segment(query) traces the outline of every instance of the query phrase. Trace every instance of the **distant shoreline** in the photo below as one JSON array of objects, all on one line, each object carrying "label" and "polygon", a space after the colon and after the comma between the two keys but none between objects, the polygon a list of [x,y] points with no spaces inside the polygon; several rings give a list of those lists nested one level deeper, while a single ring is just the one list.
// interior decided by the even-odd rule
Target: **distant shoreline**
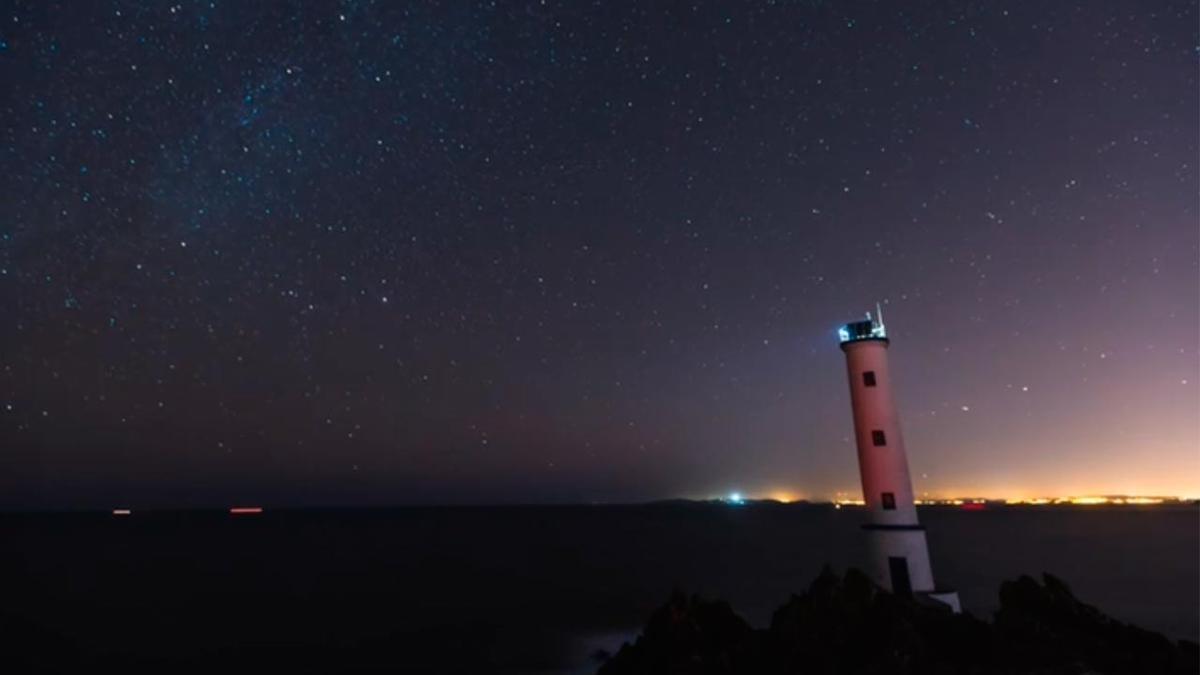
[{"label": "distant shoreline", "polygon": [[[718,508],[735,509],[758,508],[819,508],[856,510],[864,507],[861,503],[849,501],[820,501],[798,500],[785,502],[771,499],[747,499],[734,503],[719,499],[698,500],[686,499],[664,499],[641,502],[444,504],[346,505],[272,505],[268,503],[251,506],[138,506],[134,504],[121,504],[110,508],[90,507],[50,508],[0,508],[0,515],[96,515],[114,517],[133,517],[144,514],[201,513],[248,518],[278,513],[386,511],[435,509],[440,510],[495,510],[544,508],[549,509],[633,508]],[[919,509],[1004,510],[1116,510],[1200,507],[1200,499],[1184,498],[1155,498],[1155,501],[1108,501],[1104,502],[1054,501],[1023,501],[972,499],[941,500],[934,502],[918,502]],[[243,512],[230,514],[231,508]]]}]

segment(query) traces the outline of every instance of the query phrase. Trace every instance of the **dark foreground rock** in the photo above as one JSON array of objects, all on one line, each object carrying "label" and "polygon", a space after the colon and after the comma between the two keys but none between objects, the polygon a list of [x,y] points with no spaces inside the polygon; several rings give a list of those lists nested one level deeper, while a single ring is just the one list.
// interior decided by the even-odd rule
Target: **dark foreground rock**
[{"label": "dark foreground rock", "polygon": [[827,567],[804,594],[794,596],[775,613],[769,629],[753,629],[725,603],[677,594],[654,614],[636,643],[626,645],[599,670],[600,675],[832,674],[871,673],[926,675],[965,673],[977,675],[1029,673],[1056,675],[1095,673],[1138,675],[1200,673],[1200,652],[1195,641],[1172,642],[1160,634],[1118,622],[1076,599],[1063,581],[1045,574],[1042,583],[1026,576],[1000,586],[1000,607],[991,623],[966,614],[955,615],[935,603],[897,597],[881,590],[860,572],[851,569],[841,578]]}]

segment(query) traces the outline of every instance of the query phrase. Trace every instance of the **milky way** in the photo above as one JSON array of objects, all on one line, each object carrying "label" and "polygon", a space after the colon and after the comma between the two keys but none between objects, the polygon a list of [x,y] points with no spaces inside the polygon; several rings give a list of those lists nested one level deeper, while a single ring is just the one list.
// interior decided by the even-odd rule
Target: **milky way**
[{"label": "milky way", "polygon": [[8,2],[0,15],[3,130],[0,224],[0,506],[217,505],[236,498],[283,504],[617,500],[741,493],[822,497],[857,489],[846,381],[834,328],[882,301],[917,494],[1200,493],[1197,130],[1197,17],[1194,3],[546,3]]}]

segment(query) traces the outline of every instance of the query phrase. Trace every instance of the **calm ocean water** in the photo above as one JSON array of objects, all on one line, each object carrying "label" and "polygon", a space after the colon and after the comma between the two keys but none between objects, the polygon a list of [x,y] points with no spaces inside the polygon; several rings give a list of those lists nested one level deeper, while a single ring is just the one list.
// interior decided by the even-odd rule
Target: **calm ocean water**
[{"label": "calm ocean water", "polygon": [[[863,552],[862,511],[821,506],[673,505],[281,511],[236,518],[217,512],[138,513],[126,519],[100,514],[0,515],[1,631],[16,638],[18,664],[70,671],[95,664],[203,671],[230,665],[315,672],[347,669],[419,672],[590,672],[597,666],[590,656],[598,648],[616,649],[675,588],[729,600],[750,621],[761,626],[792,591],[806,587],[825,562],[839,568],[856,564]],[[1175,507],[998,508],[975,512],[943,507],[923,509],[938,582],[958,588],[967,610],[986,617],[994,609],[1000,580],[1048,571],[1067,580],[1079,597],[1115,617],[1179,638],[1200,635],[1200,512],[1195,505]]]}]

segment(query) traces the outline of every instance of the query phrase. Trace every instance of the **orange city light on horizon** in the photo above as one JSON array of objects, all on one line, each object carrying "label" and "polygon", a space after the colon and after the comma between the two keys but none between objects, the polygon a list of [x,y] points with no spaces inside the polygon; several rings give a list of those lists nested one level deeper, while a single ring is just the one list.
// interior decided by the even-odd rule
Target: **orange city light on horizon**
[{"label": "orange city light on horizon", "polygon": [[1186,498],[1176,497],[1148,496],[1070,496],[1072,497],[1053,498],[1011,499],[1005,500],[1005,504],[1024,505],[1061,505],[1065,504],[1076,505],[1147,505],[1162,504],[1169,501],[1186,501]]},{"label": "orange city light on horizon", "polygon": [[231,507],[228,512],[233,515],[239,515],[260,514],[264,511],[262,507],[255,506],[251,507]]},{"label": "orange city light on horizon", "polygon": [[[1001,503],[1007,505],[1039,506],[1044,505],[1073,505],[1080,506],[1103,505],[1157,505],[1197,501],[1197,497],[1187,496],[1140,495],[1078,495],[1055,497],[930,497],[927,492],[924,497],[913,499],[916,505],[965,506],[992,503]],[[837,496],[830,500],[834,505],[863,505],[863,500],[856,498],[848,498],[846,492],[839,492]]]}]

